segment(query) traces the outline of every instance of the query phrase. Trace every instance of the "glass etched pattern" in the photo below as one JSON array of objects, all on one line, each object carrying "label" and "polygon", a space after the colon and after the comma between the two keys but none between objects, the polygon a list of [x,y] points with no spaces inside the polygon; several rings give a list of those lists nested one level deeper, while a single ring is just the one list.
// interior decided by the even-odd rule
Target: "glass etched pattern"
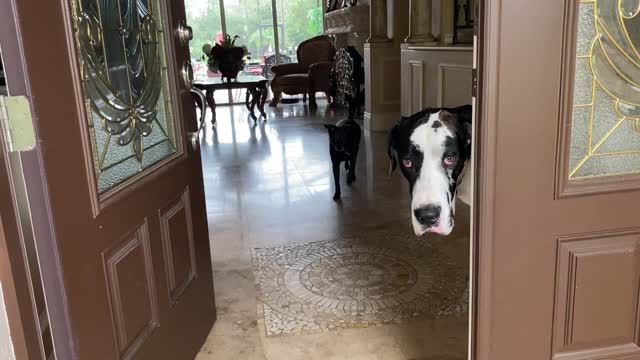
[{"label": "glass etched pattern", "polygon": [[75,31],[79,55],[97,182],[98,192],[102,194],[176,152],[176,136],[170,96],[166,52],[160,8],[157,0],[75,0],[73,4]]},{"label": "glass etched pattern", "polygon": [[640,173],[640,53],[638,49],[640,42],[640,0],[580,0],[576,48],[576,60],[569,169],[569,178],[571,179]]}]

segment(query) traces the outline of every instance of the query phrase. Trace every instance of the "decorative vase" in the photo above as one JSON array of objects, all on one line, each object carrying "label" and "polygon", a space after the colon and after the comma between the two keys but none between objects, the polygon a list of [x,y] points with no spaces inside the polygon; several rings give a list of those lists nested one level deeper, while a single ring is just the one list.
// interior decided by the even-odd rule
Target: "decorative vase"
[{"label": "decorative vase", "polygon": [[230,82],[236,79],[238,75],[244,68],[245,62],[244,58],[249,54],[248,49],[244,46],[235,46],[235,42],[238,37],[237,35],[232,38],[228,35],[224,35],[222,39],[213,46],[206,44],[203,47],[203,51],[208,58],[209,72],[220,71],[222,81]]},{"label": "decorative vase", "polygon": [[222,75],[223,79],[226,78],[228,82],[229,82],[237,78],[239,72],[243,70],[244,66],[243,55],[244,57],[244,50],[239,47],[234,47],[230,48],[225,48],[219,61],[218,66],[219,70]]},{"label": "decorative vase", "polygon": [[231,81],[236,79],[239,73],[242,69],[241,64],[236,61],[223,61],[218,64],[218,68],[222,76],[223,81],[227,78],[227,82],[231,82]]}]

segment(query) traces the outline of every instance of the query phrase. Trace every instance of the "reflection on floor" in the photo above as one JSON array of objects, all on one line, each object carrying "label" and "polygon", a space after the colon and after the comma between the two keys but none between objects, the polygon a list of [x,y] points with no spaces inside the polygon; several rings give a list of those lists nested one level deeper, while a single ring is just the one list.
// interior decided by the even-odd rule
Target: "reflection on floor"
[{"label": "reflection on floor", "polygon": [[[278,109],[268,109],[269,122],[254,127],[245,108],[240,106],[218,108],[218,128],[207,127],[203,135],[202,152],[212,251],[218,319],[197,360],[254,359],[282,360],[347,359],[466,360],[467,334],[467,316],[434,316],[405,322],[389,321],[360,328],[332,327],[313,333],[303,331],[301,335],[269,336],[258,302],[251,253],[257,248],[274,248],[275,253],[296,244],[306,244],[323,241],[356,241],[351,239],[373,239],[392,248],[397,239],[403,237],[428,249],[437,249],[435,282],[446,285],[449,281],[456,294],[460,294],[468,266],[468,207],[459,204],[455,232],[447,238],[433,236],[417,240],[412,236],[408,214],[409,196],[407,186],[399,174],[388,177],[384,133],[363,137],[357,167],[357,182],[351,187],[343,185],[341,204],[332,201],[333,188],[325,122],[334,123],[342,117],[322,105],[314,115],[303,104],[280,105]],[[384,282],[388,275],[374,260],[365,258],[364,263],[354,267],[353,261],[329,275],[310,274],[310,281],[334,281],[351,286]],[[411,282],[411,270],[396,270],[408,276],[404,283]],[[316,315],[301,311],[302,317]],[[359,273],[360,279],[349,278]],[[299,245],[307,249],[310,245]]]}]

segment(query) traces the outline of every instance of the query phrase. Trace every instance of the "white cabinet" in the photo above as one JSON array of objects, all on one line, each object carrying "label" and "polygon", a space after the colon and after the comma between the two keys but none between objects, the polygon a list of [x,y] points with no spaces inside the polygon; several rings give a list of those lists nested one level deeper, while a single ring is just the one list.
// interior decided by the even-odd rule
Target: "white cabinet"
[{"label": "white cabinet", "polygon": [[467,104],[471,104],[472,78],[473,50],[471,46],[441,46],[415,47],[403,45],[401,57],[401,76],[402,96],[401,111],[403,116],[408,116],[427,107],[449,107]]}]

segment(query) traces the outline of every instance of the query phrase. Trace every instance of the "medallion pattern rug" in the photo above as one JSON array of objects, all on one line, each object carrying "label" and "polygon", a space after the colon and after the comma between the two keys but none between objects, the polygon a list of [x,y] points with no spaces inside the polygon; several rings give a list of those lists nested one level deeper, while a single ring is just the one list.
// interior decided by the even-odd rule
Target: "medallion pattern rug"
[{"label": "medallion pattern rug", "polygon": [[269,248],[257,248],[252,251],[258,301],[258,314],[263,316],[267,336],[307,334],[346,328],[357,328],[404,322],[416,319],[427,319],[451,316],[466,316],[468,311],[468,271],[466,259],[455,259],[440,249],[442,242],[437,245],[411,236],[367,235],[366,239],[353,238]]}]

